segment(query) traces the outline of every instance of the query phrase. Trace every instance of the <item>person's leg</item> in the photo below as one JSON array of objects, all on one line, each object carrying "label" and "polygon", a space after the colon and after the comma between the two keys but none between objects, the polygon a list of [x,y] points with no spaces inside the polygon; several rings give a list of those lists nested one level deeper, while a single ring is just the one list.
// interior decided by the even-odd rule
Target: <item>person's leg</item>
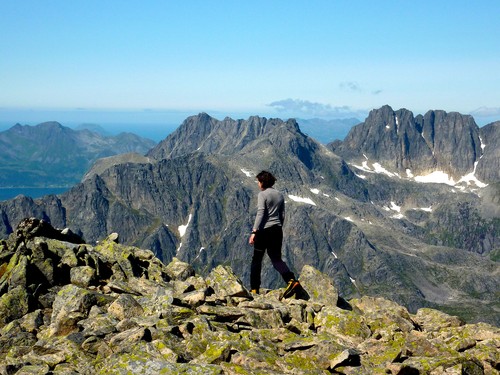
[{"label": "person's leg", "polygon": [[254,247],[254,252],[253,254],[251,266],[250,285],[251,289],[258,291],[260,287],[261,281],[261,273],[262,263],[263,257],[265,253],[265,250],[261,250]]},{"label": "person's leg", "polygon": [[281,255],[281,251],[283,239],[283,234],[281,226],[273,226],[273,227],[266,229],[268,237],[268,246],[267,251],[270,258],[272,262],[273,266],[281,275],[285,282],[289,282],[290,280],[295,279],[295,275],[290,270],[286,263],[282,259]]}]

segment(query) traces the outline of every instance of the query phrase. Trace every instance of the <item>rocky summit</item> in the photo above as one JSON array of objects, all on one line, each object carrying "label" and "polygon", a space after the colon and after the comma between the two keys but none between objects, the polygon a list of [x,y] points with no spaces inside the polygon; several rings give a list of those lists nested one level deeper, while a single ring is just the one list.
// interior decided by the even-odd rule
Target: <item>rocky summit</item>
[{"label": "rocky summit", "polygon": [[[484,322],[500,326],[500,229],[499,122],[479,129],[470,116],[433,111],[423,116],[385,106],[372,112],[364,122],[353,129],[344,142],[324,146],[302,132],[297,121],[251,117],[246,120],[216,119],[204,113],[188,118],[172,133],[144,156],[128,154],[99,160],[86,174],[81,183],[62,194],[33,199],[23,196],[0,202],[0,238],[6,239],[26,216],[43,219],[55,227],[68,228],[93,245],[110,233],[120,233],[120,243],[150,250],[167,265],[174,257],[189,264],[204,278],[220,264],[229,265],[245,284],[249,284],[249,265],[253,249],[247,242],[256,211],[258,188],[254,178],[261,169],[270,170],[278,179],[276,187],[286,198],[283,257],[296,275],[308,265],[331,277],[343,298],[349,300],[366,295],[382,297],[403,305],[413,314],[420,308],[435,308],[471,323]],[[265,260],[262,275],[263,287],[274,290],[282,285],[280,275]]]},{"label": "rocky summit", "polygon": [[279,301],[280,290],[262,290],[260,295],[251,295],[229,266],[217,265],[204,277],[197,274],[191,265],[175,257],[167,264],[162,263],[151,251],[120,244],[118,234],[114,233],[94,245],[87,244],[69,230],[57,230],[41,219],[24,219],[10,236],[0,244],[0,374],[402,374],[498,374],[500,370],[500,329],[486,323],[466,324],[459,318],[428,308],[422,308],[412,315],[406,308],[386,299],[363,296],[348,301],[339,297],[332,278],[305,264],[300,273],[302,288],[293,298]]}]

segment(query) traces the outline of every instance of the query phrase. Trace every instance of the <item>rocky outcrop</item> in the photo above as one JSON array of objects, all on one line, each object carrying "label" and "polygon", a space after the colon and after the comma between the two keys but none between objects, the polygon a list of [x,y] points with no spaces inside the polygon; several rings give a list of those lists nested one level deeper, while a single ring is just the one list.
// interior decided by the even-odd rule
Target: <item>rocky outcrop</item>
[{"label": "rocky outcrop", "polygon": [[196,151],[208,154],[233,154],[241,150],[250,143],[260,137],[271,132],[278,127],[293,126],[295,130],[298,130],[298,126],[295,120],[290,120],[286,123],[280,119],[268,119],[263,117],[253,116],[246,120],[234,120],[230,118],[226,118],[220,121],[204,113],[200,113],[199,115],[188,117],[181,125],[177,131],[173,133],[148,152],[147,156],[152,157],[159,160],[169,158],[173,158],[186,155]]},{"label": "rocky outcrop", "polygon": [[478,163],[476,171],[478,178],[485,181],[499,181],[500,161],[500,121],[495,122],[485,126],[480,129],[481,143],[483,154]]},{"label": "rocky outcrop", "polygon": [[[390,170],[406,177],[408,172],[414,175],[427,175],[437,170],[446,173],[457,182],[464,176],[476,173],[480,181],[491,182],[500,181],[496,143],[499,137],[499,127],[492,124],[482,129],[478,127],[472,117],[454,112],[450,113],[440,110],[429,111],[424,115],[414,116],[412,112],[405,109],[394,110],[388,105],[372,110],[364,122],[352,128],[343,142],[336,142],[329,145],[332,150],[347,160],[361,164],[362,162],[379,163]],[[487,142],[491,144],[490,148],[486,149]]]},{"label": "rocky outcrop", "polygon": [[411,315],[404,307],[385,299],[366,296],[348,301],[340,299],[331,279],[309,266],[304,266],[300,274],[304,291],[291,299],[279,301],[280,290],[265,290],[259,295],[251,295],[231,269],[221,265],[214,268],[207,277],[198,276],[190,265],[175,258],[166,266],[149,251],[119,244],[117,234],[112,234],[95,246],[70,242],[58,231],[37,220],[29,219],[6,241],[2,241],[0,255],[0,374],[156,374],[160,373],[179,374],[328,374],[496,374],[500,369],[500,329],[487,324],[465,324],[461,319],[430,309],[421,309]]}]

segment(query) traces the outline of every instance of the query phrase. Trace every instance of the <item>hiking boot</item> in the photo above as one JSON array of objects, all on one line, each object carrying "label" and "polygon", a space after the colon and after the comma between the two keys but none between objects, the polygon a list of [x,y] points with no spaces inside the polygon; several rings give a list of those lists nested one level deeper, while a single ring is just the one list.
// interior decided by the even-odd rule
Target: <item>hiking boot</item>
[{"label": "hiking boot", "polygon": [[300,284],[298,280],[292,279],[288,282],[288,284],[280,299],[285,298],[285,299],[288,298],[292,297],[295,293],[297,288]]},{"label": "hiking boot", "polygon": [[259,290],[257,289],[251,289],[251,294],[259,294]]}]

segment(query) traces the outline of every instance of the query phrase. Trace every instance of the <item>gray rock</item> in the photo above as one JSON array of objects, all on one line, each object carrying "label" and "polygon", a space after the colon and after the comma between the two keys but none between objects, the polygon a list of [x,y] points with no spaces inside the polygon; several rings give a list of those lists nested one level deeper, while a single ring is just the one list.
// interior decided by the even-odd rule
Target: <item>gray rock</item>
[{"label": "gray rock", "polygon": [[19,285],[0,296],[0,328],[13,320],[21,318],[29,312],[29,297],[25,288]]},{"label": "gray rock", "polygon": [[195,271],[191,265],[185,262],[180,261],[177,257],[173,257],[171,262],[166,266],[166,271],[168,275],[171,279],[184,281],[190,277],[195,275]]},{"label": "gray rock", "polygon": [[149,330],[141,327],[137,327],[118,333],[110,338],[109,344],[110,348],[116,353],[123,352],[127,351],[134,344],[142,340],[151,341],[151,334]]},{"label": "gray rock", "polygon": [[333,280],[319,271],[308,265],[304,265],[300,274],[299,281],[309,296],[312,302],[315,302],[330,306],[336,306],[338,299],[338,292],[333,284]]},{"label": "gray rock", "polygon": [[95,277],[95,271],[92,267],[86,266],[81,266],[79,267],[75,267],[70,269],[70,275],[71,283],[77,286],[84,288],[88,287],[92,282]]},{"label": "gray rock", "polygon": [[97,303],[95,294],[74,285],[70,284],[65,286],[58,292],[53,305],[53,310],[51,320],[50,335],[67,335],[72,332],[78,331],[77,322],[87,317],[91,307]]},{"label": "gray rock", "polygon": [[81,332],[84,337],[97,336],[102,337],[108,335],[117,331],[118,329],[117,324],[118,326],[119,321],[109,314],[102,314],[97,316],[88,318],[80,320],[77,324],[83,329]]},{"label": "gray rock", "polygon": [[420,328],[424,330],[429,332],[438,331],[446,327],[457,327],[461,326],[465,324],[461,319],[455,316],[451,316],[437,310],[427,308],[423,308],[418,310],[416,314],[413,316],[413,320],[418,324]]},{"label": "gray rock", "polygon": [[108,308],[108,313],[120,321],[124,319],[144,315],[144,310],[140,304],[129,294],[121,294]]},{"label": "gray rock", "polygon": [[[342,373],[347,374],[412,373],[446,374],[466,372],[494,373],[500,365],[500,328],[483,323],[465,324],[459,319],[430,309],[421,309],[413,315],[404,307],[385,298],[364,296],[332,303],[331,295],[337,296],[333,280],[310,265],[304,267],[300,277],[308,297],[279,301],[280,290],[262,289],[260,295],[248,296],[241,281],[229,266],[218,266],[207,276],[196,275],[183,280],[174,280],[149,271],[154,263],[161,274],[165,267],[147,251],[105,240],[95,248],[85,245],[77,248],[59,240],[45,239],[46,248],[37,236],[21,244],[8,242],[5,256],[0,255],[2,277],[5,287],[0,297],[5,306],[25,306],[22,315],[17,308],[7,309],[9,316],[0,328],[0,375],[32,370],[82,374],[127,373],[266,374],[297,374]],[[92,285],[81,287],[71,284],[71,272],[66,263],[61,265],[65,254],[73,254],[78,263],[97,270]],[[40,278],[41,285],[34,289],[30,272],[11,272],[20,261],[26,271],[50,258],[55,268],[65,270],[64,277]],[[357,268],[370,272],[372,266],[345,262],[351,273]],[[365,241],[362,235],[345,236],[353,243]],[[8,289],[11,281],[25,280],[13,288]],[[370,256],[377,251],[364,242]],[[349,224],[344,227],[352,231],[354,226]],[[441,250],[435,257],[446,256]],[[453,259],[463,266],[462,259]],[[124,273],[122,265],[129,268]]]},{"label": "gray rock", "polygon": [[24,366],[16,372],[16,374],[23,375],[39,375],[50,374],[50,369],[48,365],[26,365],[28,366]]},{"label": "gray rock", "polygon": [[223,299],[228,296],[231,297],[248,297],[250,296],[249,292],[243,285],[241,281],[234,273],[230,268],[222,266],[218,266],[212,270],[206,279],[208,285],[213,288],[217,296]]}]

